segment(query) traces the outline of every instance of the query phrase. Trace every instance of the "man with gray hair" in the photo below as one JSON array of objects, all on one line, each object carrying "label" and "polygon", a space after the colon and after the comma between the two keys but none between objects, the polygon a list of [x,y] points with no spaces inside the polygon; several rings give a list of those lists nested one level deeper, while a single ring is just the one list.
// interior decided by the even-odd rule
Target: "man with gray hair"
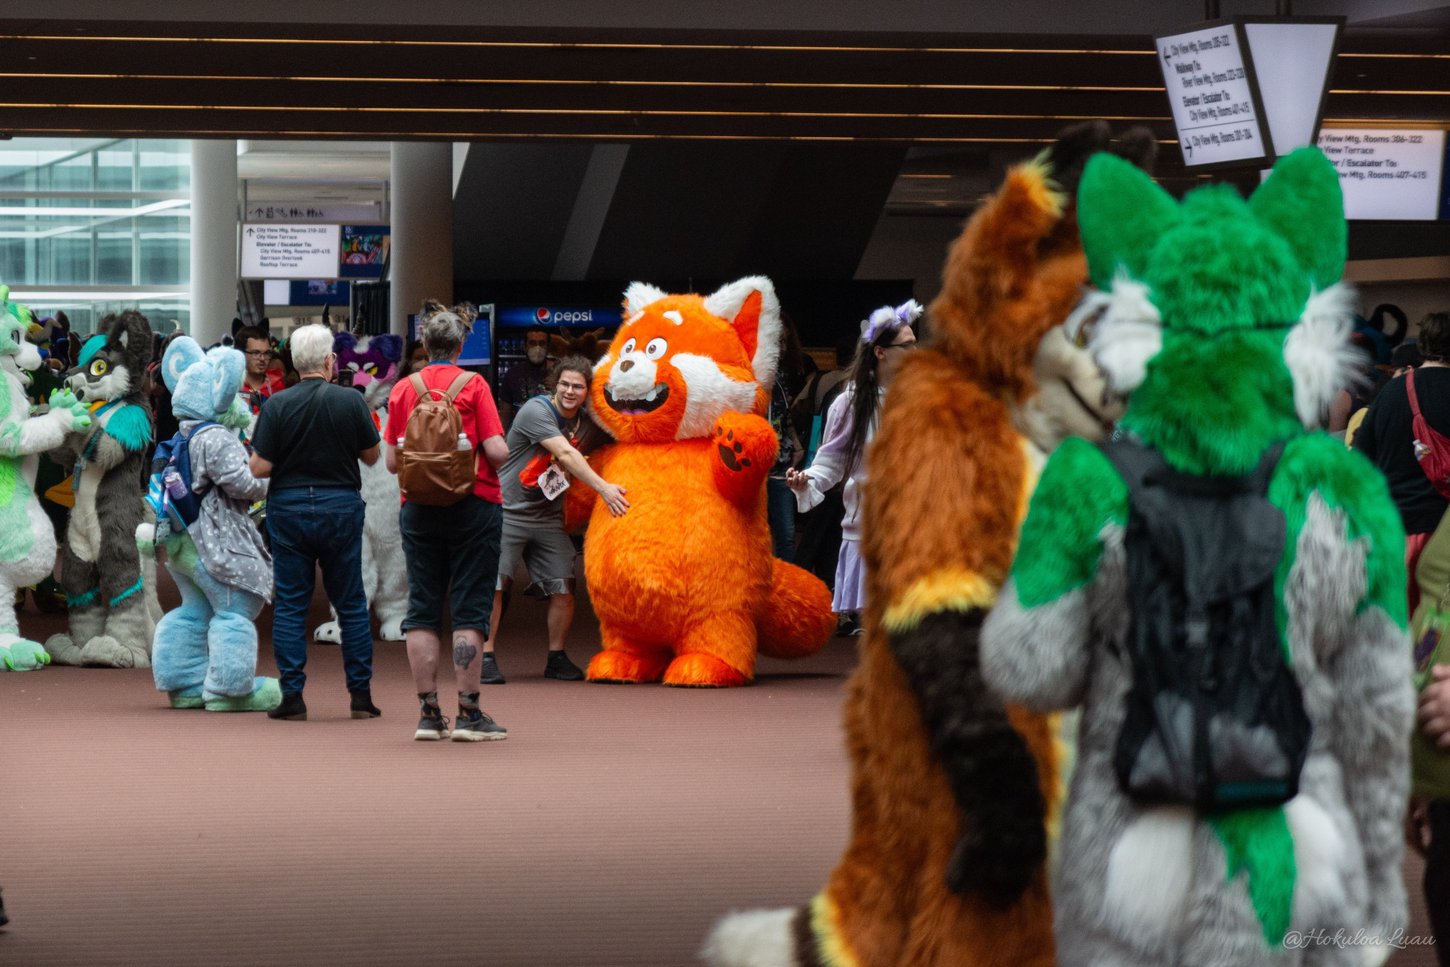
[{"label": "man with gray hair", "polygon": [[[479,684],[482,649],[488,632],[499,558],[502,513],[500,485],[496,470],[509,456],[494,398],[483,376],[463,370],[456,364],[473,317],[468,307],[446,308],[429,301],[419,331],[430,361],[420,372],[398,382],[391,393],[385,434],[387,467],[396,473],[399,463],[398,448],[406,442],[408,421],[421,395],[413,381],[421,380],[424,392],[435,399],[449,399],[461,422],[459,448],[473,451],[473,487],[456,501],[437,506],[409,499],[405,490],[400,526],[409,584],[408,614],[402,624],[410,664],[420,704],[420,722],[413,738],[420,740],[487,741],[507,738],[507,729],[481,710]],[[448,600],[452,626],[450,650],[458,698],[458,716],[451,729],[438,701],[438,683],[444,604]]]},{"label": "man with gray hair", "polygon": [[253,437],[252,474],[272,478],[266,518],[273,558],[275,589],[273,644],[284,699],[267,714],[273,719],[306,720],[307,712],[302,695],[305,679],[307,620],[318,565],[341,628],[341,644],[353,719],[380,716],[370,697],[373,641],[360,569],[364,512],[358,461],[371,465],[378,459],[380,438],[363,395],[332,383],[336,361],[331,328],[314,324],[294,331],[288,343],[300,379],[296,385],[273,395],[259,414]]}]

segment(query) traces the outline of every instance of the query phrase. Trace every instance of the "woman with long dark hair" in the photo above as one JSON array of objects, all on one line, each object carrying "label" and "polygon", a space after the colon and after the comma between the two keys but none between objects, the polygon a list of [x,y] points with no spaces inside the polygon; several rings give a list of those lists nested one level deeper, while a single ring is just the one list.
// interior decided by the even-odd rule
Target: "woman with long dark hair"
[{"label": "woman with long dark hair", "polygon": [[833,610],[850,618],[857,632],[865,595],[864,569],[860,553],[860,505],[866,473],[864,456],[877,427],[884,394],[904,354],[915,346],[916,336],[911,326],[924,310],[914,299],[899,306],[877,308],[862,325],[850,383],[828,409],[822,443],[808,469],[787,471],[786,482],[795,493],[799,511],[805,512],[820,503],[826,491],[844,478],[842,540],[836,571]]}]

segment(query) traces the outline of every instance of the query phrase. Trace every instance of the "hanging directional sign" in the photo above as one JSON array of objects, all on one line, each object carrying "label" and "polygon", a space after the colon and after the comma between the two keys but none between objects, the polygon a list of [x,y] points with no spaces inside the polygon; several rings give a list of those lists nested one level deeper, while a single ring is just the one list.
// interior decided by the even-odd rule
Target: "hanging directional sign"
[{"label": "hanging directional sign", "polygon": [[1200,26],[1184,33],[1156,38],[1159,63],[1162,68],[1186,168],[1198,170],[1219,166],[1238,166],[1269,163],[1274,155],[1264,131],[1263,113],[1241,27],[1231,21]]},{"label": "hanging directional sign", "polygon": [[247,279],[330,279],[338,277],[340,255],[339,226],[334,224],[285,225],[248,223],[242,226],[241,277]]}]

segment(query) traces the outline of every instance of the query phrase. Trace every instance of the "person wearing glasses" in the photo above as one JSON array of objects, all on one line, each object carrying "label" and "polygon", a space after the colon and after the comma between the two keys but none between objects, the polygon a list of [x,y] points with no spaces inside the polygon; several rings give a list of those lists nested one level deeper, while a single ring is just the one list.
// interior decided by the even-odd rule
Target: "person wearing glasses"
[{"label": "person wearing glasses", "polygon": [[785,481],[795,495],[798,511],[805,512],[820,504],[826,492],[844,479],[842,535],[833,596],[833,610],[843,617],[843,629],[850,634],[860,634],[859,615],[865,604],[865,573],[860,551],[860,510],[866,475],[865,454],[878,424],[883,397],[904,355],[917,344],[913,324],[924,310],[914,299],[899,306],[878,308],[863,322],[849,385],[832,403],[827,413],[821,444],[810,466],[803,470],[787,469]]},{"label": "person wearing glasses", "polygon": [[266,399],[285,388],[282,372],[270,368],[275,355],[270,338],[262,329],[249,325],[238,330],[234,337],[234,345],[245,353],[246,369],[241,394],[249,403],[253,416],[256,417]]}]

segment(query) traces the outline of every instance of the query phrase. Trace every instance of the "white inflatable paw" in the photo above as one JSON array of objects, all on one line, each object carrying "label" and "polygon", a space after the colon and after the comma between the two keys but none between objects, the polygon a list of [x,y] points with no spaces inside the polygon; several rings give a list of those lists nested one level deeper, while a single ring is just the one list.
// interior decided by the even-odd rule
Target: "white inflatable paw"
[{"label": "white inflatable paw", "polygon": [[340,624],[334,619],[321,625],[314,631],[314,641],[320,643],[341,644]]}]

